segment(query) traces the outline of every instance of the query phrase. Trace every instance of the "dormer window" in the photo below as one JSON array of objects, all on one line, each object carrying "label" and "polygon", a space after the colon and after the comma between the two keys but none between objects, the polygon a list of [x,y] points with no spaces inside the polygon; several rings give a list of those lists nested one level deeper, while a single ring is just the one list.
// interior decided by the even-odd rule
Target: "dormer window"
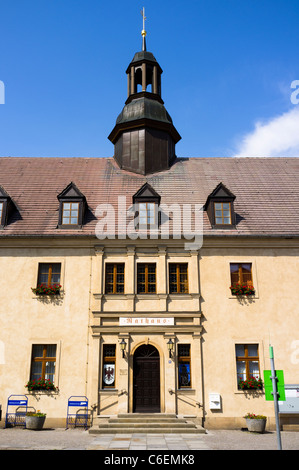
[{"label": "dormer window", "polygon": [[79,190],[74,183],[71,183],[57,196],[60,204],[59,207],[59,215],[58,228],[81,228],[83,224],[86,206],[86,201],[85,197]]},{"label": "dormer window", "polygon": [[154,226],[156,223],[156,209],[157,211],[156,203],[152,202],[142,202],[138,204],[139,220],[139,226],[144,226],[142,227],[150,226]]},{"label": "dormer window", "polygon": [[0,186],[0,228],[4,228],[7,224],[11,215],[16,209],[16,207],[14,203],[11,198],[4,189]]},{"label": "dormer window", "polygon": [[159,222],[159,211],[160,197],[152,187],[146,182],[140,189],[133,197],[134,208],[135,212],[135,225],[141,228],[158,228]]},{"label": "dormer window", "polygon": [[215,223],[215,225],[231,225],[231,203],[229,202],[214,202]]},{"label": "dormer window", "polygon": [[62,225],[79,225],[79,202],[63,202],[62,205]]},{"label": "dormer window", "polygon": [[217,229],[230,229],[235,227],[235,220],[234,205],[235,195],[224,186],[221,182],[208,197],[205,205],[205,209],[208,215],[212,228]]}]

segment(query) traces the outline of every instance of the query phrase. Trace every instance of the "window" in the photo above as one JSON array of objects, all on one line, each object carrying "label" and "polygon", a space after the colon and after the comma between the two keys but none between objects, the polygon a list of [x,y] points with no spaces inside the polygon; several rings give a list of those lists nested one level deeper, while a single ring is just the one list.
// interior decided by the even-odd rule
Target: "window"
[{"label": "window", "polygon": [[115,354],[116,348],[115,344],[104,344],[103,347],[103,365],[102,382],[102,386],[103,388],[107,388],[111,387],[115,388]]},{"label": "window", "polygon": [[38,280],[38,285],[46,285],[48,286],[56,284],[60,284],[61,270],[61,264],[59,263],[40,263],[39,265]]},{"label": "window", "polygon": [[146,293],[144,294],[151,293],[156,293],[156,264],[154,263],[147,264],[141,263],[137,263],[137,293],[139,294]]},{"label": "window", "polygon": [[44,380],[49,380],[54,383],[55,374],[56,356],[56,345],[53,344],[49,345],[38,344],[32,346],[32,352],[31,373],[30,380],[37,380],[40,378]]},{"label": "window", "polygon": [[252,277],[252,264],[250,263],[231,263],[230,265],[231,281],[231,285],[233,286],[237,284],[245,284],[249,286],[253,286]]},{"label": "window", "polygon": [[188,263],[169,263],[169,293],[188,293]]},{"label": "window", "polygon": [[219,183],[215,189],[209,195],[206,202],[204,207],[207,212],[208,217],[210,221],[212,228],[219,229],[231,229],[235,227],[236,223],[236,215],[234,211],[234,201],[236,197],[223,183]]},{"label": "window", "polygon": [[190,388],[191,386],[191,363],[190,348],[190,344],[179,344],[178,347],[178,372],[179,388]]},{"label": "window", "polygon": [[133,201],[135,213],[135,222],[136,226],[143,228],[158,228],[159,224],[159,206],[161,198],[159,194],[146,182],[133,196]]},{"label": "window", "polygon": [[152,202],[142,202],[144,203],[139,203],[138,207],[139,209],[139,227],[155,226],[157,217],[156,212],[156,204]]},{"label": "window", "polygon": [[230,225],[231,223],[231,206],[229,202],[225,203],[226,202],[215,202],[214,204],[215,218],[215,224],[218,225]]},{"label": "window", "polygon": [[105,294],[120,294],[124,293],[124,271],[125,267],[124,263],[106,263],[105,290]]},{"label": "window", "polygon": [[10,218],[12,215],[17,209],[14,202],[13,201],[6,191],[0,185],[0,228],[4,228],[9,222]]},{"label": "window", "polygon": [[62,216],[62,224],[65,225],[78,225],[79,221],[79,203],[77,202],[65,202],[63,203]]},{"label": "window", "polygon": [[79,228],[83,225],[85,216],[88,208],[87,203],[85,196],[84,196],[72,181],[57,197],[59,201],[59,207],[58,228],[67,229]]},{"label": "window", "polygon": [[237,372],[238,385],[240,389],[239,381],[249,380],[252,376],[258,379],[260,378],[259,365],[259,361],[258,344],[237,344],[235,347],[236,354]]}]

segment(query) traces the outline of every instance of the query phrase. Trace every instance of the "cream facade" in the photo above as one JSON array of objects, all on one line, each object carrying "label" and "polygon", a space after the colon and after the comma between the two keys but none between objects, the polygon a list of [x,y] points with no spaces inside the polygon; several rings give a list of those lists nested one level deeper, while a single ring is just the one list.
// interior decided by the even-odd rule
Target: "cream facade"
[{"label": "cream facade", "polygon": [[[2,298],[1,305],[1,400],[4,418],[7,398],[12,394],[28,395],[29,405],[47,412],[47,421],[59,426],[65,426],[67,400],[71,396],[88,396],[91,415],[104,417],[135,412],[135,369],[138,365],[140,346],[152,346],[156,351],[154,364],[158,369],[159,402],[155,412],[170,413],[188,417],[208,428],[241,428],[246,411],[267,415],[269,426],[275,426],[273,402],[266,402],[263,391],[243,391],[238,389],[235,345],[240,344],[258,344],[260,373],[270,368],[268,349],[269,341],[274,347],[276,368],[284,370],[285,383],[299,383],[297,351],[299,325],[296,297],[289,293],[290,280],[298,271],[299,248],[295,240],[231,240],[206,238],[200,251],[185,252],[183,244],[169,240],[167,245],[156,240],[138,241],[134,244],[123,241],[86,240],[82,241],[4,240],[1,247]],[[32,347],[37,344],[56,344],[55,381],[59,392],[28,392],[24,386],[31,376]],[[34,295],[30,288],[36,285],[39,263],[55,263],[61,263],[62,294],[52,299]],[[255,297],[240,300],[230,294],[230,263],[252,263]],[[141,263],[156,263],[157,283],[155,294],[136,294],[137,264]],[[105,267],[107,263],[123,263],[125,267],[124,294],[105,294]],[[188,264],[188,294],[169,294],[169,262]],[[103,387],[104,345],[115,345],[115,374],[113,387]],[[190,345],[190,362],[191,384],[187,387],[179,387],[179,345]],[[211,409],[211,394],[220,394],[220,409]],[[297,424],[296,415],[284,418],[284,424]],[[169,357],[168,342],[170,338],[174,344],[173,355]],[[120,346],[122,339],[127,343],[124,356]]]},{"label": "cream facade", "polygon": [[[244,391],[239,380],[250,380],[251,375],[263,379],[263,370],[270,370],[269,343],[274,349],[276,369],[284,371],[285,384],[299,384],[299,319],[296,287],[299,281],[299,205],[298,166],[296,158],[177,158],[174,148],[180,137],[161,97],[161,68],[152,53],[147,52],[144,36],[143,49],[135,54],[127,69],[128,95],[109,138],[114,146],[114,158],[32,158],[0,157],[0,398],[3,425],[9,395],[28,395],[29,406],[47,413],[48,425],[65,426],[68,399],[73,396],[88,397],[91,420],[127,413],[168,413],[186,417],[207,428],[239,428],[245,425],[243,416],[249,412],[266,415],[269,427],[275,427],[273,403],[265,400],[264,388]],[[39,378],[54,381],[55,391],[27,391],[26,383]],[[184,245],[190,233],[203,240],[203,244],[190,250]],[[100,237],[97,229],[106,210],[109,214],[106,221],[108,237]],[[244,283],[252,294],[236,296],[231,287]],[[282,417],[283,425],[298,426],[298,414]],[[40,285],[56,291],[56,295],[45,295]]]}]

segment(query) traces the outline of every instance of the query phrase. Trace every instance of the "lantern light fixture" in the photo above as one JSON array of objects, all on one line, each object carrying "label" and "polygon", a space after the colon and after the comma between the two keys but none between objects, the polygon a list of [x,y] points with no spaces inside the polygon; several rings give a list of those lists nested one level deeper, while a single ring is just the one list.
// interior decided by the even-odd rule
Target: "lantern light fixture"
[{"label": "lantern light fixture", "polygon": [[171,338],[170,338],[168,342],[167,341],[167,345],[169,353],[169,358],[173,357],[174,347],[174,343]]},{"label": "lantern light fixture", "polygon": [[121,343],[120,341],[120,346],[122,353],[122,354],[123,359],[125,356],[125,352],[127,344],[124,339],[123,337]]}]

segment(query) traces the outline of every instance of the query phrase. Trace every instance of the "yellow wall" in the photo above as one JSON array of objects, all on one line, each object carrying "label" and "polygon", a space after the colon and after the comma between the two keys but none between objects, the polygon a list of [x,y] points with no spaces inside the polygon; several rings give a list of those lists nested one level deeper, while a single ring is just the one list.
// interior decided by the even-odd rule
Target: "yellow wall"
[{"label": "yellow wall", "polygon": [[[259,345],[261,371],[270,368],[268,348],[269,340],[274,348],[276,369],[284,369],[285,383],[299,383],[299,336],[299,321],[296,283],[299,275],[299,249],[293,240],[206,240],[199,254],[184,251],[183,243],[168,241],[167,245],[154,241],[136,241],[134,245],[121,242],[104,241],[100,246],[93,241],[77,239],[73,242],[48,240],[3,241],[0,250],[1,300],[0,307],[0,399],[4,420],[8,395],[28,393],[23,385],[29,380],[32,343],[57,343],[57,357],[55,383],[59,388],[59,392],[46,395],[42,393],[29,394],[29,405],[46,412],[48,418],[62,422],[66,416],[67,399],[73,395],[87,395],[95,413],[110,414],[132,411],[132,364],[133,352],[138,345],[148,341],[159,349],[161,372],[161,411],[203,417],[206,427],[239,427],[245,424],[241,417],[248,412],[266,414],[273,423],[274,411],[273,402],[266,402],[263,393],[247,393],[237,390],[235,351],[235,343],[255,343]],[[30,289],[36,285],[38,262],[62,262],[62,297],[46,301],[34,295]],[[176,360],[169,361],[167,346],[167,335],[171,335],[177,342],[191,343],[192,390],[177,390]],[[230,294],[230,262],[251,262],[253,267],[253,279],[256,295],[250,300],[239,300]],[[98,391],[101,378],[101,346],[104,342],[112,342],[117,345],[117,391]],[[157,262],[157,296],[135,296],[134,290],[137,261]],[[104,267],[106,261],[125,262],[125,294],[117,297],[104,295]],[[188,262],[189,295],[168,295],[167,264],[171,262]],[[165,328],[151,327],[119,327],[119,316],[170,316],[174,318],[174,326]],[[221,411],[210,411],[209,404],[209,393],[220,393],[222,402]],[[129,355],[123,360],[118,344],[123,333],[127,339]]]}]

